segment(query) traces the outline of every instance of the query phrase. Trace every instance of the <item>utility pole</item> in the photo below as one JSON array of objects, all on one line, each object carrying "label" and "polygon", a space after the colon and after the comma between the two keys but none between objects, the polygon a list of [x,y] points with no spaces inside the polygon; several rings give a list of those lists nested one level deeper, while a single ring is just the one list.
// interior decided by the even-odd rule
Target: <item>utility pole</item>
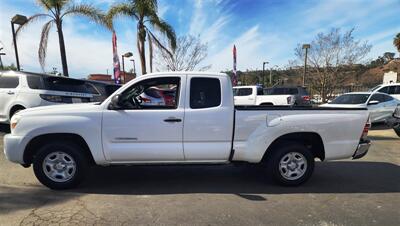
[{"label": "utility pole", "polygon": [[263,73],[262,71],[263,81],[262,79],[263,83],[263,86],[265,86],[265,65],[269,63],[270,62],[265,62],[267,61],[263,62]]},{"label": "utility pole", "polygon": [[305,81],[307,70],[307,61],[308,49],[312,46],[309,44],[303,44],[302,48],[305,49],[305,52],[304,67],[303,79],[302,84],[304,88],[305,85]]}]

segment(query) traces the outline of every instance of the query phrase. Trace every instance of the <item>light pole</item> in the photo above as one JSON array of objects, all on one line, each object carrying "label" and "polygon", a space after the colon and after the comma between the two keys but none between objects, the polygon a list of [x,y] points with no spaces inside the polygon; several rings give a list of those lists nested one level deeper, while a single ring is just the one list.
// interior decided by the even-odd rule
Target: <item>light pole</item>
[{"label": "light pole", "polygon": [[128,52],[122,55],[122,63],[123,77],[123,81],[125,84],[125,79],[126,75],[125,72],[124,59],[125,57],[128,58],[132,56],[133,54],[130,52]]},{"label": "light pole", "polygon": [[20,67],[18,54],[18,50],[16,40],[16,36],[15,31],[14,24],[22,25],[26,23],[27,21],[27,17],[22,15],[16,14],[11,20],[11,25],[13,37],[13,42],[15,51],[15,55],[16,59],[17,70],[20,71]]},{"label": "light pole", "polygon": [[263,62],[263,74],[262,72],[263,80],[263,86],[265,86],[265,65],[269,63],[270,62]]},{"label": "light pole", "polygon": [[308,49],[312,46],[309,44],[303,44],[302,48],[305,49],[305,57],[304,62],[305,60],[304,66],[303,81],[303,88],[305,85],[305,79],[307,71],[307,59]]},{"label": "light pole", "polygon": [[135,64],[135,60],[133,59],[129,60],[133,62],[133,72],[136,76]]},{"label": "light pole", "polygon": [[274,66],[270,68],[270,72],[269,79],[271,81],[269,81],[272,86],[272,71],[274,67],[280,67],[278,65],[274,65]]},{"label": "light pole", "polygon": [[[2,53],[0,52],[0,69],[3,69],[4,67],[1,56],[3,55],[7,55],[4,53]],[[4,49],[3,48],[3,46],[2,48],[1,46],[0,51]]]}]

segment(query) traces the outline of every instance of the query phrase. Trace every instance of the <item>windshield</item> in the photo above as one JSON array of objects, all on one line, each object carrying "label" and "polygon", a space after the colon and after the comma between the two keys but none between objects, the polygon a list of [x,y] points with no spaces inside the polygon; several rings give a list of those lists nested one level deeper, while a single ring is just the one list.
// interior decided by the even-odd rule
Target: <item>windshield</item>
[{"label": "windshield", "polygon": [[362,104],[366,103],[370,94],[344,94],[334,99],[330,104]]},{"label": "windshield", "polygon": [[381,86],[382,85],[377,85],[379,86],[376,86],[368,91],[372,91],[371,92],[376,90],[380,88]]}]

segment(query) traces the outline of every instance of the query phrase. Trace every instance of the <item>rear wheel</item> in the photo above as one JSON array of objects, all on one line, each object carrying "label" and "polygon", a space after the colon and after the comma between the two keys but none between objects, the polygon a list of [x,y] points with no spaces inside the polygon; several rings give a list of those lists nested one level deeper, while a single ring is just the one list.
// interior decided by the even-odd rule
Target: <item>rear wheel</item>
[{"label": "rear wheel", "polygon": [[282,185],[289,186],[296,186],[301,184],[307,181],[311,176],[313,172],[314,168],[314,157],[312,153],[306,148],[301,144],[293,143],[285,146],[282,146],[275,150],[267,161],[269,172],[273,177],[275,181]]},{"label": "rear wheel", "polygon": [[53,143],[47,144],[40,149],[33,160],[33,166],[34,172],[38,180],[44,185],[52,189],[67,189],[75,187],[82,181],[86,173],[88,165],[88,162],[81,147],[72,143],[66,143],[60,142],[58,143]]}]

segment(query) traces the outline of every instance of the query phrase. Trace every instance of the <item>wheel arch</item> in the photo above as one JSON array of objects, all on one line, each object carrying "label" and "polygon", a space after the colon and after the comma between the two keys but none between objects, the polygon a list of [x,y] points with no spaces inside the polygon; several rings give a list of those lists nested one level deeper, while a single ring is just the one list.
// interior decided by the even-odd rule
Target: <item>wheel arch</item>
[{"label": "wheel arch", "polygon": [[9,113],[8,117],[10,121],[12,116],[17,110],[23,110],[27,108],[21,104],[15,104],[9,109]]},{"label": "wheel arch", "polygon": [[266,160],[272,152],[278,148],[280,146],[285,144],[286,143],[298,143],[302,144],[309,150],[310,150],[314,157],[319,158],[322,162],[325,158],[325,150],[322,138],[321,137],[318,133],[314,132],[293,132],[295,133],[291,133],[283,135],[275,139],[268,148],[264,154],[262,161]]},{"label": "wheel arch", "polygon": [[96,164],[90,149],[87,143],[82,136],[78,135],[79,134],[67,133],[54,133],[50,134],[44,134],[37,136],[30,140],[25,149],[23,157],[23,160],[26,166],[32,164],[33,160],[34,157],[40,147],[47,142],[51,141],[52,142],[56,141],[73,143],[79,145],[84,151],[85,156],[86,156],[89,161],[90,164],[92,165]]}]

